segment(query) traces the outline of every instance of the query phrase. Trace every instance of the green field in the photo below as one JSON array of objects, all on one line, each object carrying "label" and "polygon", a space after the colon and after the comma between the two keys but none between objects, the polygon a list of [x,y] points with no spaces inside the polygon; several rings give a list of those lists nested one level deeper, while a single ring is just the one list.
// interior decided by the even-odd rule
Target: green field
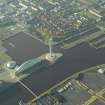
[{"label": "green field", "polygon": [[1,51],[0,52],[0,61],[6,62],[7,61],[11,60],[11,59],[8,55]]}]

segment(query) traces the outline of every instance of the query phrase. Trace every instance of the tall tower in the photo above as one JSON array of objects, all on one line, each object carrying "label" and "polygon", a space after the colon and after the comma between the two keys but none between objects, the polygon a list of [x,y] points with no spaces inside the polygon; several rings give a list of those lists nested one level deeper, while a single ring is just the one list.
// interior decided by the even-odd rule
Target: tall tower
[{"label": "tall tower", "polygon": [[52,49],[53,51],[52,47],[52,43],[53,39],[51,37],[49,40],[49,53],[51,57],[53,52]]},{"label": "tall tower", "polygon": [[48,43],[49,49],[49,53],[46,54],[46,59],[50,62],[55,62],[55,60],[56,56],[55,53],[53,53],[52,49],[53,51],[52,41],[53,41],[52,37],[50,38],[49,39]]},{"label": "tall tower", "polygon": [[55,63],[62,55],[62,53],[57,53],[53,52],[53,41],[52,37],[51,37],[48,42],[49,49],[49,53],[46,54],[45,59],[49,61],[51,63]]}]

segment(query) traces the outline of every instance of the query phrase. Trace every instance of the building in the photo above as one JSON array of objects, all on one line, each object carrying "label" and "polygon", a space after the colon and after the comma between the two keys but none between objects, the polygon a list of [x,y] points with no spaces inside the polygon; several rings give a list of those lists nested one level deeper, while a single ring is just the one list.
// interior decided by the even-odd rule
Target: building
[{"label": "building", "polygon": [[48,61],[47,60],[43,60],[39,58],[34,58],[36,59],[31,59],[27,61],[22,64],[17,68],[16,69],[16,75],[20,75],[25,73],[26,74],[33,71],[31,70],[34,68],[33,72],[34,71],[35,71],[47,66],[48,66]]}]

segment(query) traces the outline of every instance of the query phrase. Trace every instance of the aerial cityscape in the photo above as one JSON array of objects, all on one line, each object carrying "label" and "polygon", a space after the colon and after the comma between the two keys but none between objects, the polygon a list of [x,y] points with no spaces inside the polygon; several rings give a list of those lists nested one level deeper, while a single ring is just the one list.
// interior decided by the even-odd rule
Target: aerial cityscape
[{"label": "aerial cityscape", "polygon": [[105,0],[0,0],[0,105],[105,105]]}]

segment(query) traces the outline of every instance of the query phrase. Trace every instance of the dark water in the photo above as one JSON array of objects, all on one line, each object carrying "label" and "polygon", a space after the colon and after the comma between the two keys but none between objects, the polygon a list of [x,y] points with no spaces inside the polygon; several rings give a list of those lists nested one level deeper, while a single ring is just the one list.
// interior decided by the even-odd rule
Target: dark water
[{"label": "dark water", "polygon": [[[30,76],[22,81],[25,83],[28,87],[29,87],[38,95],[50,88],[54,85],[58,83],[69,76],[77,72],[87,68],[93,66],[105,63],[105,49],[103,49],[97,50],[91,47],[87,44],[84,43],[76,47],[65,51],[61,50],[64,54],[64,55],[61,60],[54,65],[46,69],[41,70],[41,72],[35,72]],[[33,97],[23,88],[23,87],[18,84],[14,86],[13,90],[13,92],[11,87],[11,91],[9,90],[8,90],[0,96],[0,105],[18,105],[17,102],[20,99],[24,99],[22,100],[27,101]],[[31,56],[32,58],[32,55]]]},{"label": "dark water", "polygon": [[32,59],[30,58],[35,58],[43,54],[44,52],[45,54],[48,50],[48,47],[44,44],[38,40],[33,38],[27,34],[22,32],[19,33],[15,35],[16,36],[11,37],[4,41],[3,45],[7,50],[7,52],[6,53],[13,58],[13,60],[17,61],[17,64],[21,64],[27,60]]},{"label": "dark water", "polygon": [[[87,68],[93,66],[105,63],[105,49],[99,50],[97,50],[91,47],[86,44],[82,44],[82,45],[76,47],[70,50],[66,51],[64,51],[64,55],[60,61],[51,67],[50,67],[46,70],[47,69],[40,71],[42,72],[37,72],[33,74],[29,77],[27,77],[29,78],[24,80],[23,79],[24,83],[28,85],[29,81],[30,82],[32,83],[30,87],[31,87],[32,91],[33,89],[35,93],[39,94],[41,93],[50,87],[54,85],[71,75],[79,71]],[[35,84],[37,85],[34,85]]]}]

